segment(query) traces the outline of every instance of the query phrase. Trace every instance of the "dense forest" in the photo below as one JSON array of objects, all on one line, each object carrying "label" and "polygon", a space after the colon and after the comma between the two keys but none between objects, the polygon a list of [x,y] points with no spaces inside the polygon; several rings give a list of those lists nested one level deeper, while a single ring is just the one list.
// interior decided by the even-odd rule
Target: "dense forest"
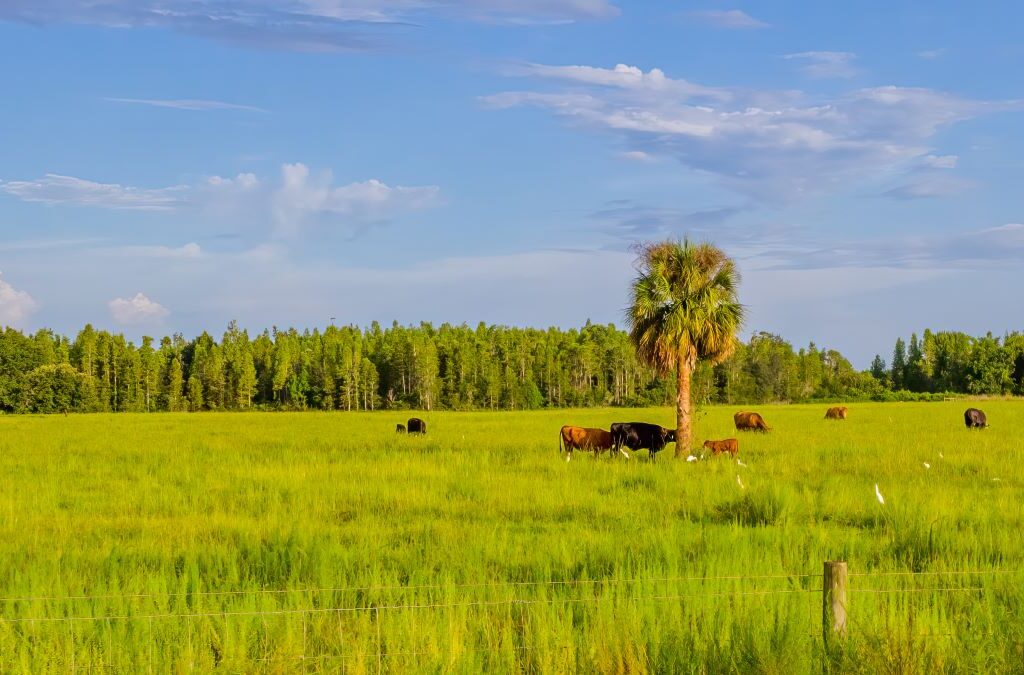
[{"label": "dense forest", "polygon": [[[670,404],[674,396],[674,377],[661,377],[638,361],[626,333],[610,325],[589,324],[573,330],[454,325],[330,327],[322,331],[270,330],[253,337],[232,322],[218,342],[207,332],[190,341],[179,335],[134,344],[123,336],[85,326],[73,340],[44,329],[28,336],[10,327],[0,332],[0,412],[179,411],[269,409],[371,410],[378,409],[527,409],[543,407],[612,405],[629,406]],[[859,372],[839,352],[810,346],[796,350],[779,336],[757,332],[725,363],[713,367],[703,364],[695,375],[694,393],[703,403],[920,398],[943,393],[1024,394],[1024,335],[972,337],[961,333],[924,331],[922,339],[897,340],[889,365],[878,355],[869,371]]]}]

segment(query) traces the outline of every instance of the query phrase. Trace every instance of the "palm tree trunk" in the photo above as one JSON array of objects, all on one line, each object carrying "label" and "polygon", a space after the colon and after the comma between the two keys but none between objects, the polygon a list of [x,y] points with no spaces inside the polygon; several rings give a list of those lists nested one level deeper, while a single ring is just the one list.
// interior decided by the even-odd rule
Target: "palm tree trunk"
[{"label": "palm tree trunk", "polygon": [[686,458],[691,450],[692,422],[691,391],[693,364],[691,358],[683,358],[678,361],[677,374],[677,387],[676,408],[677,420],[675,458]]}]

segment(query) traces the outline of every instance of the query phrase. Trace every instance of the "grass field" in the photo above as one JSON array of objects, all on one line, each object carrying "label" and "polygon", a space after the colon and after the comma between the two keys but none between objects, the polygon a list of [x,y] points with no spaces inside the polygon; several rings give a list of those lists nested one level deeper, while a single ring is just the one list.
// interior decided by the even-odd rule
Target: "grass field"
[{"label": "grass field", "polygon": [[[578,456],[569,464],[556,451],[562,423],[607,427],[613,421],[647,420],[672,425],[672,411],[607,409],[516,413],[430,413],[426,438],[398,436],[392,431],[409,413],[114,415],[0,418],[0,671],[231,672],[666,672],[863,673],[1022,672],[1024,651],[1024,402],[985,401],[991,429],[970,432],[962,424],[965,402],[852,405],[848,422],[823,421],[824,406],[759,406],[773,432],[740,436],[742,467],[724,457],[691,463],[672,460],[672,446],[655,462]],[[850,636],[827,654],[821,639],[821,568],[831,558],[850,562]],[[699,418],[696,439],[732,437],[731,408],[712,407]]]}]

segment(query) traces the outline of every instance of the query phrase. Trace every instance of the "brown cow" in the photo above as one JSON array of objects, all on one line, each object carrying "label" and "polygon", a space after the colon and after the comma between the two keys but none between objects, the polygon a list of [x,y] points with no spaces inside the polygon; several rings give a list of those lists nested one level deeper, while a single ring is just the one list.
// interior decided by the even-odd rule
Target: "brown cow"
[{"label": "brown cow", "polygon": [[770,429],[765,422],[761,415],[755,412],[740,411],[734,415],[734,422],[737,430],[744,431],[753,431],[768,432]]},{"label": "brown cow", "polygon": [[703,448],[712,450],[712,455],[717,455],[727,453],[735,457],[738,455],[739,449],[738,439],[733,438],[722,440],[706,440],[703,444]]},{"label": "brown cow", "polygon": [[567,461],[571,460],[573,450],[578,449],[586,451],[591,450],[595,452],[595,456],[613,447],[612,435],[606,430],[594,428],[584,428],[567,425],[560,429],[560,451],[564,450],[567,454]]},{"label": "brown cow", "polygon": [[825,415],[825,419],[836,420],[847,420],[848,408],[844,406],[838,406],[836,407],[832,407],[827,410]]}]

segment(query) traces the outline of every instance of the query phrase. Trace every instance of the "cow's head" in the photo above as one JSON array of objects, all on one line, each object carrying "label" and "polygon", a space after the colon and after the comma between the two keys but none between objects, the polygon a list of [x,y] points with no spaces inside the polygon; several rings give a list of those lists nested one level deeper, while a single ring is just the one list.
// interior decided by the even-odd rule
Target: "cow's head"
[{"label": "cow's head", "polygon": [[676,443],[676,430],[672,429],[663,429],[662,434],[665,443]]}]

